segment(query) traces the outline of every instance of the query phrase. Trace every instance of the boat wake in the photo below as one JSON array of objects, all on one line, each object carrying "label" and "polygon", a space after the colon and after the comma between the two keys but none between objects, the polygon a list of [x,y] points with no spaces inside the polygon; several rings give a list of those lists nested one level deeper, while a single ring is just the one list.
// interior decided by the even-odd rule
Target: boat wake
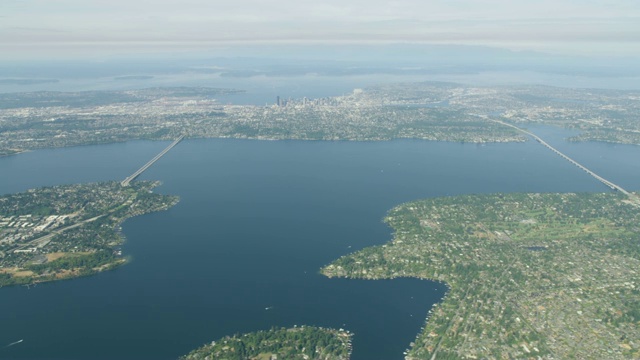
[{"label": "boat wake", "polygon": [[23,339],[19,340],[15,342],[11,343],[5,347],[7,348],[23,342]]}]

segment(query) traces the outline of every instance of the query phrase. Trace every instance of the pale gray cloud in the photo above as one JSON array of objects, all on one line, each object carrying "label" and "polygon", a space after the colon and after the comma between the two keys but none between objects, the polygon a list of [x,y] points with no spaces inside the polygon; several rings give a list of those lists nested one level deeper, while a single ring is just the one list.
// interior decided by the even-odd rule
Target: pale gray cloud
[{"label": "pale gray cloud", "polygon": [[0,24],[0,46],[15,53],[29,47],[61,46],[82,48],[92,44],[96,47],[125,48],[134,44],[139,47],[186,46],[265,42],[417,42],[495,45],[526,49],[550,49],[583,52],[598,51],[598,45],[612,49],[612,44],[619,44],[617,52],[640,55],[640,8],[635,0],[543,0],[526,2],[511,0],[437,0],[433,1],[407,0],[386,1],[376,0],[282,0],[270,2],[253,0],[215,1],[191,0],[93,0],[1,0],[0,13],[5,17]]}]

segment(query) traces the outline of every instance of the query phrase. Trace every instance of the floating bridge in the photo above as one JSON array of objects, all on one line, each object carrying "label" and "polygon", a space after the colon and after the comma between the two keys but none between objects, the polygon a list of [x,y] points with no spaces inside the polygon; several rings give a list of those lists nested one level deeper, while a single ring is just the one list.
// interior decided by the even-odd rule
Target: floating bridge
[{"label": "floating bridge", "polygon": [[538,136],[530,132],[520,128],[514,125],[510,124],[497,120],[491,120],[495,122],[515,129],[534,138],[535,140],[563,158],[579,168],[613,190],[619,191],[627,196],[631,194],[620,186],[612,182],[607,180],[566,155],[550,145]]},{"label": "floating bridge", "polygon": [[179,137],[162,151],[135,172],[126,178],[121,182],[121,186],[127,186],[135,179],[150,167],[158,160],[174,147],[181,141],[184,139],[185,135],[182,135]]}]

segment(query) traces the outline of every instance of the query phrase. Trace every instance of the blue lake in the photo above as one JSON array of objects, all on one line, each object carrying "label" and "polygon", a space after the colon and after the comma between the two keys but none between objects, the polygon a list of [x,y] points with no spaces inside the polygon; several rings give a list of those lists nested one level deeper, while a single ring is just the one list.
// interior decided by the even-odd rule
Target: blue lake
[{"label": "blue lake", "polygon": [[[442,298],[447,288],[442,284],[414,279],[371,281],[326,278],[318,274],[319,268],[335,259],[363,247],[389,242],[392,230],[380,221],[388,210],[401,203],[422,198],[472,193],[609,191],[606,187],[537,143],[479,145],[405,140],[385,142],[323,142],[223,140],[184,140],[140,177],[164,182],[156,191],[181,196],[180,204],[168,210],[131,219],[122,224],[127,241],[123,251],[134,258],[131,263],[116,270],[81,279],[39,285],[34,288],[17,287],[0,289],[0,358],[7,359],[141,359],[173,359],[206,342],[231,334],[266,329],[275,326],[314,325],[348,329],[355,333],[353,359],[403,359],[403,352],[419,331],[431,306]],[[12,193],[35,187],[71,183],[123,179],[165,147],[169,142],[137,141],[117,144],[41,150],[0,159],[0,193]],[[567,143],[562,139],[571,133],[538,126],[532,130],[592,170],[629,190],[640,190],[640,147],[594,143]],[[22,339],[22,343],[7,348],[3,346]]]}]

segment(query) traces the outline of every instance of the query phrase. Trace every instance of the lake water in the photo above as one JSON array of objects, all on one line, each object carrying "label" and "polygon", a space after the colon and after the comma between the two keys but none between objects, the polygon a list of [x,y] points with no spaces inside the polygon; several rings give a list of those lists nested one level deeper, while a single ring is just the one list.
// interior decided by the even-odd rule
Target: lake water
[{"label": "lake water", "polygon": [[[385,243],[391,238],[391,230],[380,221],[388,210],[400,203],[421,198],[471,193],[608,191],[602,184],[535,142],[483,145],[402,140],[386,142],[323,142],[224,140],[184,140],[140,177],[164,182],[156,192],[179,195],[182,201],[170,210],[130,219],[122,225],[127,241],[123,251],[134,258],[130,265],[91,277],[39,285],[34,288],[0,288],[0,359],[124,359],[128,358],[173,359],[204,343],[229,334],[254,331],[275,326],[314,325],[348,329],[355,333],[353,360],[398,359],[418,332],[430,307],[441,299],[447,289],[443,284],[413,279],[373,281],[324,278],[317,270],[337,257],[367,246]],[[12,193],[40,186],[124,178],[169,144],[165,142],[135,141],[117,144],[42,150],[0,159],[0,193]],[[640,147],[594,143],[567,143],[562,139],[571,133],[538,126],[532,130],[589,168],[629,190],[640,190]],[[22,343],[6,348],[9,343],[22,339]]]}]

